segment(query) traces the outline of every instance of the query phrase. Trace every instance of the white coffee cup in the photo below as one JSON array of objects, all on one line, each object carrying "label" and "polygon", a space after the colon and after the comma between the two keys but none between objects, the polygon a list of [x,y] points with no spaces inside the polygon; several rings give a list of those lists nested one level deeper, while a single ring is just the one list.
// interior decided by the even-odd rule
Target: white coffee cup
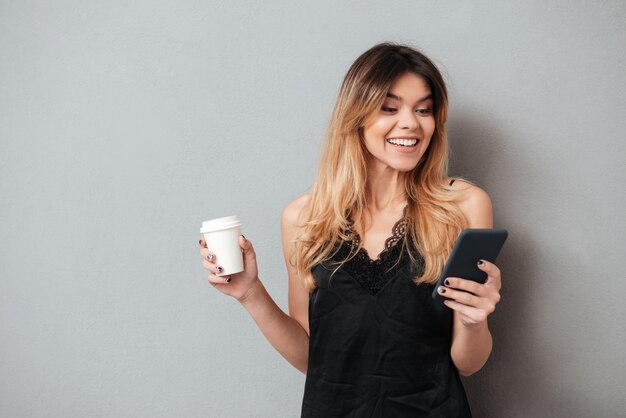
[{"label": "white coffee cup", "polygon": [[208,248],[216,257],[215,261],[217,265],[222,267],[223,271],[216,275],[221,276],[225,276],[238,273],[244,270],[243,265],[243,257],[239,241],[241,221],[238,216],[235,215],[202,222],[200,233],[203,234]]}]

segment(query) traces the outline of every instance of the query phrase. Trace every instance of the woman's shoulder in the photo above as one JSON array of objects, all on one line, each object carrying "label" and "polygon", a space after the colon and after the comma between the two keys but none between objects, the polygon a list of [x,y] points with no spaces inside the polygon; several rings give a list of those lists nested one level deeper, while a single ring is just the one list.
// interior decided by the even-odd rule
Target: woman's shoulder
[{"label": "woman's shoulder", "polygon": [[282,220],[283,226],[289,226],[293,227],[302,223],[303,221],[303,216],[311,201],[311,194],[304,194],[289,202],[283,209],[282,216]]},{"label": "woman's shoulder", "polygon": [[460,179],[456,179],[450,187],[456,194],[455,202],[466,218],[470,227],[480,228],[485,227],[491,227],[493,214],[492,209],[492,203],[488,193],[478,186],[470,182]]}]

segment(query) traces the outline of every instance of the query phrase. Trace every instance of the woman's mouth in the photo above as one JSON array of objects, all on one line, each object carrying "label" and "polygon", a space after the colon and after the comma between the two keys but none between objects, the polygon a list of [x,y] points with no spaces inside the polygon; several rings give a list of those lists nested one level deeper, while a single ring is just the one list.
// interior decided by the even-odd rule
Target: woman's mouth
[{"label": "woman's mouth", "polygon": [[417,138],[387,138],[386,142],[393,145],[404,147],[413,147],[417,145],[419,141]]}]

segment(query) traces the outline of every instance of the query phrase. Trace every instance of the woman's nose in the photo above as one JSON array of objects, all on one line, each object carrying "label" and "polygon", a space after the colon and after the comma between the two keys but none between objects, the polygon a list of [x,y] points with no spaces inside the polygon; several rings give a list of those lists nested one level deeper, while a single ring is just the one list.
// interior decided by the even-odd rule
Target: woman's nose
[{"label": "woman's nose", "polygon": [[419,123],[417,118],[417,114],[411,109],[404,109],[399,112],[399,127],[403,129],[407,129],[414,130],[419,127]]}]

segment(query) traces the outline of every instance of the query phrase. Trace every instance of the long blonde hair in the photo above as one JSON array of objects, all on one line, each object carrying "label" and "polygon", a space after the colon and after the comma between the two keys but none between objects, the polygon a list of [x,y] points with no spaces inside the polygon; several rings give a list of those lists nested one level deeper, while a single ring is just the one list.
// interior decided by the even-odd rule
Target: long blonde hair
[{"label": "long blonde hair", "polygon": [[419,51],[403,45],[385,43],[374,46],[364,53],[352,64],[343,81],[330,121],[317,175],[295,248],[293,264],[309,290],[315,289],[315,282],[311,272],[314,266],[330,259],[342,241],[350,239],[352,220],[361,219],[366,207],[367,162],[368,153],[362,141],[362,128],[369,117],[379,112],[390,86],[396,78],[409,71],[424,78],[431,89],[435,122],[435,129],[428,148],[417,165],[405,178],[405,192],[407,200],[406,219],[406,238],[403,245],[413,248],[424,257],[422,274],[414,279],[418,283],[433,283],[438,277],[458,235],[468,222],[454,201],[458,194],[447,183],[448,145],[445,124],[447,116],[447,91],[441,74],[432,62]]}]

